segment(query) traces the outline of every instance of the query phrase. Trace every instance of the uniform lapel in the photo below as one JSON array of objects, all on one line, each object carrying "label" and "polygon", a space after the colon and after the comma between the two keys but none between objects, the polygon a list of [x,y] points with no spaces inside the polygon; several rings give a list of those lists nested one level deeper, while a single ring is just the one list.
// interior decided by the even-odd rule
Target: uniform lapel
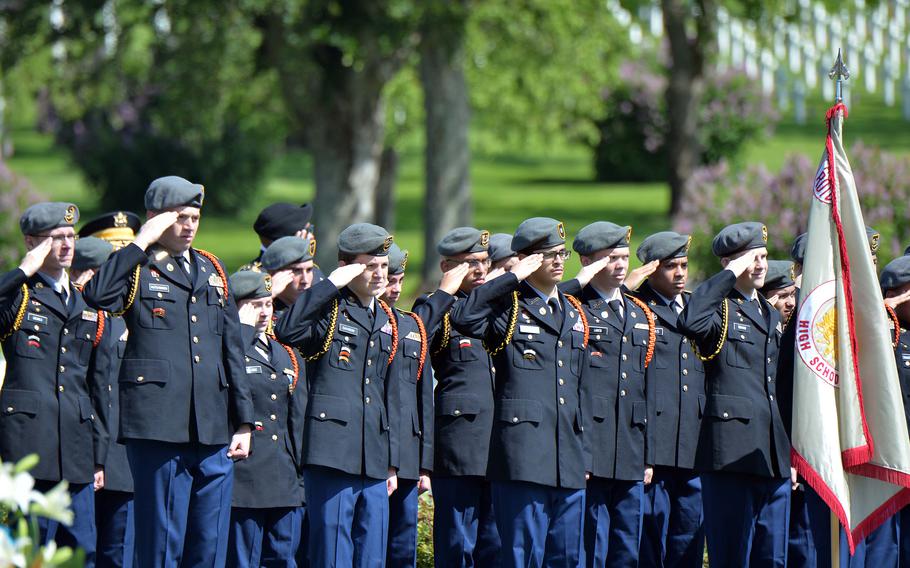
[{"label": "uniform lapel", "polygon": [[760,314],[754,303],[742,297],[742,296],[738,291],[734,290],[732,296],[742,312],[760,329],[767,334],[768,328],[767,320],[764,315]]},{"label": "uniform lapel", "polygon": [[162,277],[176,284],[185,289],[190,290],[190,285],[189,279],[182,267],[176,265],[174,260],[164,249],[158,249],[151,254],[149,268],[154,270]]},{"label": "uniform lapel", "polygon": [[[373,332],[373,327],[370,323],[367,308],[362,307],[355,295],[346,288],[344,288],[342,304],[344,304],[345,312],[350,319],[361,327],[369,334]],[[378,309],[373,321],[378,318]]]},{"label": "uniform lapel", "polygon": [[583,291],[584,304],[589,308],[589,311],[601,319],[601,320],[621,334],[623,333],[623,324],[616,316],[608,304],[593,287],[587,286]]},{"label": "uniform lapel", "polygon": [[668,306],[664,300],[650,287],[646,281],[640,289],[641,294],[648,306],[661,322],[666,326],[674,330],[677,330],[678,316],[672,306]]},{"label": "uniform lapel", "polygon": [[560,332],[560,327],[556,324],[554,316],[550,312],[548,305],[538,293],[524,282],[519,291],[519,305],[523,308],[525,313],[529,314],[531,318],[550,329],[557,336]]},{"label": "uniform lapel", "polygon": [[63,321],[68,321],[69,317],[68,311],[62,300],[44,280],[39,276],[35,274],[31,287],[31,291],[33,298],[55,314],[59,318]]}]

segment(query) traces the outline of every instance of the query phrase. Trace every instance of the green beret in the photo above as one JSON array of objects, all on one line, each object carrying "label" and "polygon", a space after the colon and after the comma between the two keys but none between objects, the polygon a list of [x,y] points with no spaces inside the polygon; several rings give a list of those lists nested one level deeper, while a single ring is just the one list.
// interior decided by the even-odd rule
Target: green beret
[{"label": "green beret", "polygon": [[767,246],[768,233],[764,224],[757,222],[741,222],[724,227],[715,237],[712,244],[712,249],[715,256],[720,257],[727,257],[743,251],[760,248]]},{"label": "green beret", "polygon": [[885,266],[880,276],[880,282],[882,290],[885,291],[900,287],[910,282],[910,256],[904,255],[893,260]]},{"label": "green beret", "polygon": [[651,235],[644,239],[644,240],[637,249],[636,254],[639,259],[642,263],[648,263],[657,260],[661,260],[679,258],[687,256],[691,242],[691,236],[681,234],[671,231],[663,231]]},{"label": "green beret", "polygon": [[787,260],[768,260],[768,267],[763,286],[761,292],[767,296],[766,292],[786,288],[794,285],[794,265],[793,261]]},{"label": "green beret", "polygon": [[295,205],[290,203],[280,202],[268,206],[262,210],[255,220],[253,227],[255,232],[261,237],[273,241],[285,236],[292,236],[307,226],[313,214],[313,208],[311,204]]},{"label": "green beret", "polygon": [[271,296],[271,278],[269,274],[250,270],[242,270],[230,275],[228,284],[235,301],[258,299]]},{"label": "green beret", "polygon": [[392,244],[389,251],[389,262],[388,275],[395,275],[402,274],[405,272],[409,254],[407,250],[403,250],[396,244]]},{"label": "green beret", "polygon": [[204,200],[204,187],[199,184],[194,184],[179,176],[167,176],[153,180],[146,191],[144,202],[147,211],[159,211],[176,207],[194,207],[201,208]]},{"label": "green beret", "polygon": [[514,256],[517,254],[511,249],[512,236],[504,233],[497,233],[491,235],[489,239],[489,255],[491,262],[497,262]]},{"label": "green beret", "polygon": [[261,260],[261,264],[264,269],[271,272],[279,270],[289,265],[300,262],[304,262],[312,260],[315,254],[316,244],[315,240],[292,236],[289,236],[280,238],[269,245],[262,255]]},{"label": "green beret", "polygon": [[804,264],[805,252],[808,233],[801,233],[796,239],[791,247],[790,256],[793,261],[801,265]]},{"label": "green beret", "polygon": [[565,243],[566,234],[563,223],[555,219],[543,217],[535,217],[524,220],[517,228],[512,240],[512,250],[517,253],[530,252],[554,247]]},{"label": "green beret", "polygon": [[338,244],[339,252],[348,255],[355,255],[364,254],[374,256],[387,256],[394,239],[383,227],[367,223],[358,223],[349,226],[341,232],[338,238]]},{"label": "green beret", "polygon": [[25,235],[35,235],[61,227],[75,225],[79,218],[79,209],[73,203],[59,202],[46,202],[33,205],[25,210],[19,220],[21,232]]},{"label": "green beret", "polygon": [[79,238],[75,244],[74,257],[72,263],[72,268],[77,270],[96,269],[107,260],[114,249],[113,245],[107,241],[100,238],[90,236]]},{"label": "green beret", "polygon": [[597,221],[586,226],[579,230],[573,242],[573,249],[582,256],[587,256],[601,250],[628,247],[632,229],[628,226],[623,227],[607,221]]},{"label": "green beret", "polygon": [[470,253],[483,252],[488,251],[490,234],[487,230],[481,230],[471,227],[460,227],[451,230],[441,239],[437,245],[437,252],[442,256],[451,256]]}]

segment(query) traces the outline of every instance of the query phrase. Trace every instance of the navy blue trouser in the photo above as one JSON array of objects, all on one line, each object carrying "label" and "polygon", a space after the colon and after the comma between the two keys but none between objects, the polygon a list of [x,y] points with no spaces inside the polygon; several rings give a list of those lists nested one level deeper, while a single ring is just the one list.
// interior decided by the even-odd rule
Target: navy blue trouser
[{"label": "navy blue trouser", "polygon": [[785,567],[787,562],[787,553],[791,487],[789,478],[769,478],[743,474],[714,472],[701,474],[708,554],[711,566],[752,567],[758,568]]},{"label": "navy blue trouser", "polygon": [[643,566],[654,567],[701,568],[703,564],[704,544],[705,538],[700,476],[695,471],[670,467],[656,467],[651,484],[644,486],[643,524],[639,552],[639,563]]},{"label": "navy blue trouser", "polygon": [[135,552],[134,541],[134,506],[132,493],[118,491],[100,490],[95,495],[95,518],[97,530],[97,568],[132,568]]},{"label": "navy blue trouser", "polygon": [[187,443],[180,444],[143,440],[127,440],[126,447],[135,488],[134,499],[136,567],[189,566],[222,566],[226,562],[233,481],[233,462],[227,456],[227,447]]},{"label": "navy blue trouser", "polygon": [[227,566],[242,568],[266,567],[271,568],[293,568],[297,567],[296,556],[301,538],[301,527],[303,515],[303,507],[282,507],[257,509],[233,507],[231,514],[231,522],[228,551]]},{"label": "navy blue trouser", "polygon": [[811,487],[805,481],[800,478],[800,488],[792,492],[789,525],[788,558],[787,565],[791,568],[814,568],[824,565],[819,562],[825,561],[824,566],[830,566],[830,511],[825,503]]},{"label": "navy blue trouser", "polygon": [[360,475],[353,475],[334,469],[309,466],[304,472],[307,509],[309,517],[309,562],[312,567],[383,567],[385,562],[388,533],[389,502],[385,479],[375,479]]},{"label": "navy blue trouser", "polygon": [[434,505],[434,563],[436,568],[463,567],[489,568],[499,566],[501,542],[496,523],[490,485],[484,478],[477,476],[433,476],[432,482]]},{"label": "navy blue trouser", "polygon": [[389,524],[388,545],[386,565],[393,568],[404,567],[416,567],[416,559],[417,529],[418,513],[418,481],[399,478],[398,483],[398,488],[389,498]]},{"label": "navy blue trouser", "polygon": [[309,568],[309,516],[306,504],[300,507],[301,511],[301,528],[298,549],[297,547],[296,561],[298,568]]},{"label": "navy blue trouser", "polygon": [[584,528],[584,543],[586,567],[615,567],[638,566],[639,551],[643,514],[643,481],[616,480],[593,477],[587,482],[586,499],[586,512]]},{"label": "navy blue trouser", "polygon": [[[96,560],[96,544],[97,538],[95,520],[95,509],[94,490],[92,482],[84,484],[70,484],[68,489],[71,499],[71,509],[74,514],[73,524],[70,526],[42,517],[37,518],[42,544],[53,541],[60,547],[82,548],[85,552],[85,568],[94,568]],[[36,480],[34,489],[43,493],[47,492],[59,483],[46,481]]]},{"label": "navy blue trouser", "polygon": [[550,567],[577,568],[583,556],[583,540],[585,516],[585,490],[558,488],[525,482],[493,481],[492,486],[493,503],[496,513],[496,522],[502,542],[502,557],[501,566],[518,568],[546,566]]}]

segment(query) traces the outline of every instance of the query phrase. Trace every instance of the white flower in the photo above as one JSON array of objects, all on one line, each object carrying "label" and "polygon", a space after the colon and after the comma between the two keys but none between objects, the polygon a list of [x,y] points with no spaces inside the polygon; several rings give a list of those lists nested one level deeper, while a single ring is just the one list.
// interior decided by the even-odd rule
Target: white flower
[{"label": "white flower", "polygon": [[27,538],[13,540],[6,527],[0,529],[0,566],[5,566],[26,567],[26,559],[23,550],[31,541]]},{"label": "white flower", "polygon": [[62,481],[45,494],[32,491],[32,497],[33,501],[29,512],[36,515],[60,522],[68,526],[72,525],[73,521],[73,513],[70,509],[71,503],[71,497],[68,491],[68,485],[66,481]]},{"label": "white flower", "polygon": [[24,471],[18,473],[14,473],[14,465],[7,463],[0,463],[0,504],[26,512],[29,508],[29,502],[34,484],[34,480],[31,475]]}]

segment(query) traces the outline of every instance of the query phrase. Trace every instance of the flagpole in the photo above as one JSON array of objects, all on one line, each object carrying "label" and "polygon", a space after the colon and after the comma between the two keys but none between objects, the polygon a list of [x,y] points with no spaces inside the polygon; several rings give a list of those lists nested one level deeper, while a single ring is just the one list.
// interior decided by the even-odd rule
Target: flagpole
[{"label": "flagpole", "polygon": [[[850,77],[850,73],[844,62],[841,49],[839,47],[836,60],[828,75],[830,79],[835,81],[835,104],[839,104],[843,102],[843,81]],[[841,568],[840,555],[840,522],[832,508],[830,511],[830,520],[831,564],[832,568]]]}]

